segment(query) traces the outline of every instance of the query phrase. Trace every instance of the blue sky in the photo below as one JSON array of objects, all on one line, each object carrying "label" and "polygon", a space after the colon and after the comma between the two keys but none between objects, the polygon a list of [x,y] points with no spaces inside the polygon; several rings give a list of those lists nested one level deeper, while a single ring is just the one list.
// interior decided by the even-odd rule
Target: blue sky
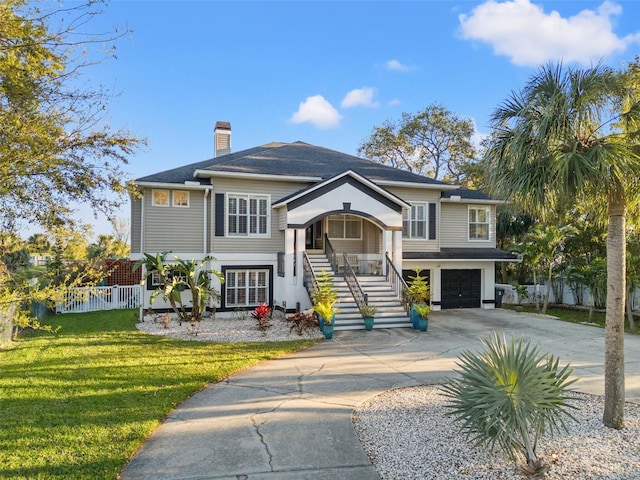
[{"label": "blue sky", "polygon": [[[432,103],[440,103],[457,114],[474,119],[479,137],[488,133],[487,122],[493,110],[513,90],[519,90],[540,64],[561,59],[566,65],[585,66],[601,61],[617,69],[640,53],[640,1],[545,1],[523,0],[499,1],[444,0],[438,1],[136,1],[112,0],[87,29],[130,28],[133,32],[118,43],[117,57],[92,69],[90,79],[118,94],[111,102],[107,118],[113,128],[124,128],[147,140],[149,145],[132,157],[127,170],[133,178],[213,157],[213,128],[218,119],[232,125],[232,150],[237,151],[273,141],[301,141],[353,154],[372,129],[387,120],[399,120],[403,112],[416,113]],[[81,211],[80,215],[95,224],[95,234],[112,232],[105,219],[96,221]],[[126,207],[117,216],[129,217]]]}]

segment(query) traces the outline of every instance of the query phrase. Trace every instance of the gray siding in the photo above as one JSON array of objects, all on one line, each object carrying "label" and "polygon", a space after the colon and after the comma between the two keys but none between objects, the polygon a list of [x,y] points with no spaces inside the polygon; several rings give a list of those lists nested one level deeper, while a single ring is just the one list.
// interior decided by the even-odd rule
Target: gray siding
[{"label": "gray siding", "polygon": [[469,241],[468,234],[468,207],[474,203],[441,203],[441,222],[440,229],[442,233],[442,245],[448,247],[460,248],[469,247],[476,247],[480,248],[485,247],[490,248],[495,247],[495,206],[490,205],[491,216],[490,241]]},{"label": "gray siding", "polygon": [[143,200],[145,216],[143,252],[160,252],[165,251],[197,253],[203,253],[204,231],[204,192],[197,190],[189,190],[189,207],[164,207],[152,206],[151,189],[146,189]]},{"label": "gray siding", "polygon": [[[214,255],[218,253],[243,253],[250,254],[275,253],[284,250],[284,232],[280,230],[282,223],[279,212],[286,214],[286,209],[273,210],[269,204],[271,219],[269,237],[243,237],[239,236],[229,237],[214,236],[212,227],[211,242],[211,249]],[[230,193],[251,194],[270,195],[271,205],[282,198],[307,186],[307,184],[275,181],[267,181],[251,180],[228,178],[214,179],[212,199],[215,199],[215,194],[221,193],[225,194]],[[211,212],[211,224],[216,225],[215,210],[212,205]]]},{"label": "gray siding", "polygon": [[[445,245],[448,240],[442,232],[440,225],[440,190],[430,190],[411,188],[403,188],[393,187],[388,190],[410,204],[417,202],[424,203],[432,203],[436,204],[436,238],[431,240],[427,239],[409,239],[403,238],[403,251],[414,252],[432,252],[439,251],[441,244]],[[428,233],[428,222],[427,224],[427,235]]]},{"label": "gray siding", "polygon": [[131,199],[131,217],[130,226],[131,230],[130,234],[131,242],[131,253],[141,253],[141,227],[142,205],[142,199]]}]

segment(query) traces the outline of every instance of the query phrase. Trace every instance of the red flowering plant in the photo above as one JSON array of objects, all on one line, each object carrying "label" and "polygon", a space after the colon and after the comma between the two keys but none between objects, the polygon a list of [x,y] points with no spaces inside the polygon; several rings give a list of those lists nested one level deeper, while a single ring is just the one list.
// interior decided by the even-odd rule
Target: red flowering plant
[{"label": "red flowering plant", "polygon": [[273,325],[270,323],[272,310],[266,303],[264,303],[257,306],[251,314],[251,316],[257,320],[257,324],[260,330],[264,331]]}]

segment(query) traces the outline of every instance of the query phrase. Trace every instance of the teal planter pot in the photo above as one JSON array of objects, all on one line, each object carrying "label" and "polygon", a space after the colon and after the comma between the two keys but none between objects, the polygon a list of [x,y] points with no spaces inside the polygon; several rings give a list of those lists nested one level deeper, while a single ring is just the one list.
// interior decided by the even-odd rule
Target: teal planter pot
[{"label": "teal planter pot", "polygon": [[372,317],[365,317],[364,320],[365,325],[365,329],[370,332],[373,328],[374,322],[374,318]]},{"label": "teal planter pot", "polygon": [[418,322],[419,323],[420,316],[413,306],[411,308],[411,319],[414,330],[419,328]]},{"label": "teal planter pot", "polygon": [[419,317],[418,323],[418,327],[421,332],[426,332],[428,328],[428,317]]},{"label": "teal planter pot", "polygon": [[334,329],[334,325],[332,324],[325,324],[324,327],[323,332],[326,340],[327,339],[332,339]]}]

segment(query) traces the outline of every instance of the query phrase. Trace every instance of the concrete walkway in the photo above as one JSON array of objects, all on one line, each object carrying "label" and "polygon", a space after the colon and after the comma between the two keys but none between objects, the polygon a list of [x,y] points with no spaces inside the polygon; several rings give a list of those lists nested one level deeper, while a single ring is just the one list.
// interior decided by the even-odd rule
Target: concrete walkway
[{"label": "concrete walkway", "polygon": [[[393,388],[443,382],[451,374],[460,351],[478,348],[480,337],[496,331],[532,339],[541,345],[542,351],[551,353],[575,367],[575,375],[582,379],[574,385],[576,390],[603,395],[604,329],[570,324],[539,316],[513,313],[507,310],[473,310],[432,312],[428,332],[423,333],[410,329],[336,332],[332,340],[278,360],[273,360],[237,374],[200,392],[176,409],[143,446],[122,473],[121,480],[178,480],[213,479],[282,480],[375,479],[379,477],[361,446],[352,426],[352,414],[355,407],[372,396]],[[627,400],[640,403],[640,336],[627,335],[625,341]]]}]

